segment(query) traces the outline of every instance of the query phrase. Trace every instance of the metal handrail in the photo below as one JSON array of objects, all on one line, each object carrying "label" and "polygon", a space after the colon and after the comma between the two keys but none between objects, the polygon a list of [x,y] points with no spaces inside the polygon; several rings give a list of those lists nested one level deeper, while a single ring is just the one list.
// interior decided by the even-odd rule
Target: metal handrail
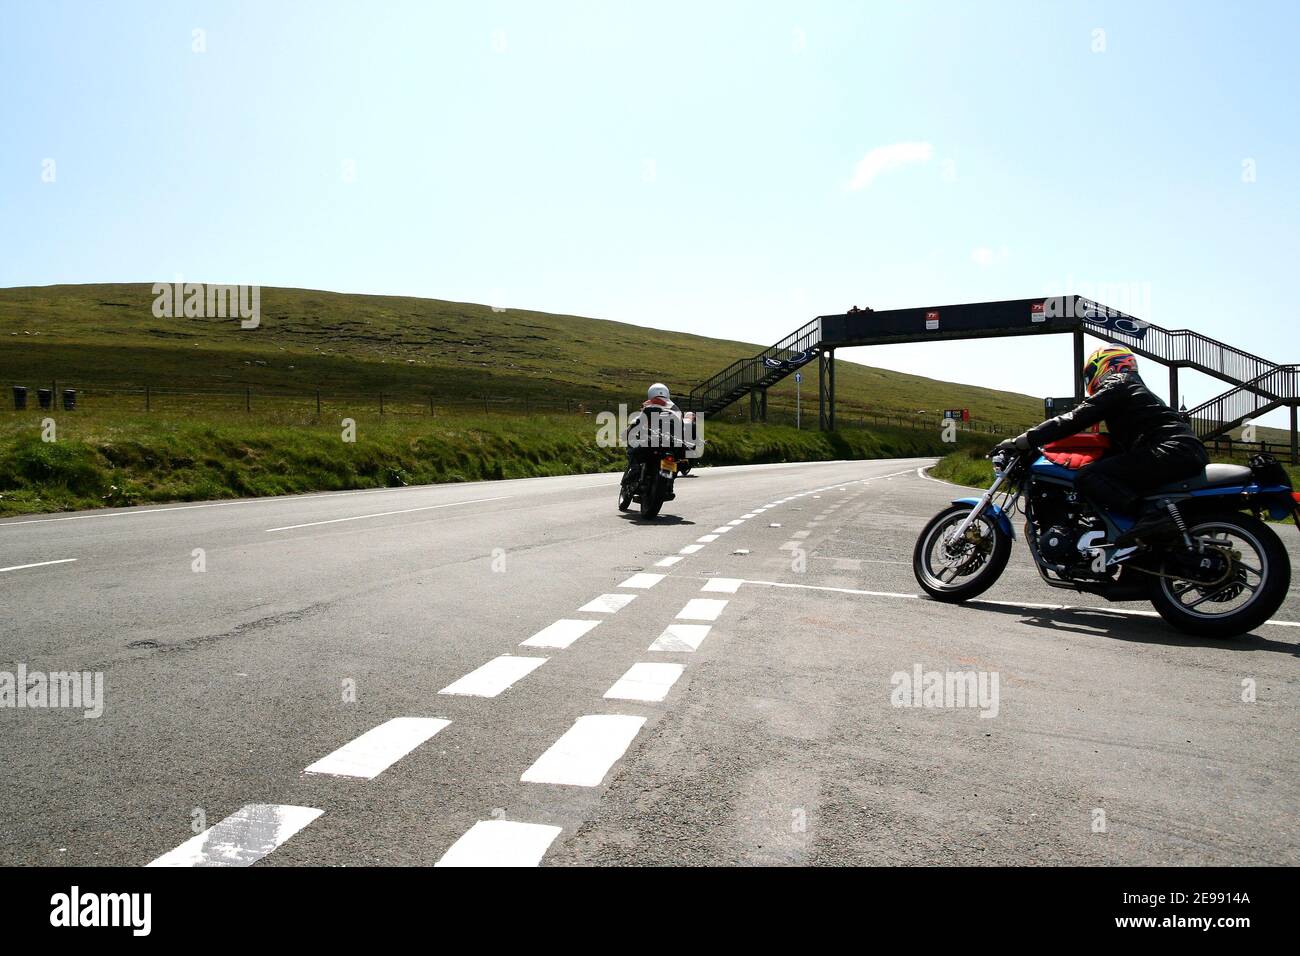
[{"label": "metal handrail", "polygon": [[[807,356],[799,365],[811,360],[820,341],[820,320],[814,319],[755,356],[739,359],[690,391],[691,407],[704,408],[716,401],[733,395],[737,397],[777,370],[767,368],[764,359],[774,358],[788,360],[787,356],[801,354]],[[781,378],[799,366],[781,369]]]},{"label": "metal handrail", "polygon": [[1204,438],[1223,433],[1252,416],[1264,413],[1284,404],[1292,404],[1300,400],[1300,365],[1276,367],[1197,406],[1188,413],[1198,437]]},{"label": "metal handrail", "polygon": [[1167,330],[1159,326],[1147,324],[1141,335],[1113,328],[1094,327],[1084,329],[1091,334],[1121,342],[1139,353],[1167,363],[1184,365],[1240,383],[1246,383],[1281,367],[1276,363],[1191,330]]}]

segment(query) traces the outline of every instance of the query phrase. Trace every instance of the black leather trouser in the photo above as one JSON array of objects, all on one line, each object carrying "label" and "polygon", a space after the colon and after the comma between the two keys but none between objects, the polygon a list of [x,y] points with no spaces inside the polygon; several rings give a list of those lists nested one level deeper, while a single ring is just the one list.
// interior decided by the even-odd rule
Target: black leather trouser
[{"label": "black leather trouser", "polygon": [[1203,445],[1195,439],[1173,439],[1104,458],[1079,470],[1075,482],[1076,489],[1095,506],[1130,516],[1138,516],[1144,496],[1160,486],[1199,475],[1208,463],[1208,456]]}]

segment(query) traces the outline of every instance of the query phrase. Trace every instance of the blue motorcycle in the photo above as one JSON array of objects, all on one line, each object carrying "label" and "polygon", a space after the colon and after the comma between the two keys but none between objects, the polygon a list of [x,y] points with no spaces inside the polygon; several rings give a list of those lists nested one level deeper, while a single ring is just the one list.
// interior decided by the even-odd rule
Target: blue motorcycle
[{"label": "blue motorcycle", "polygon": [[[1168,511],[1170,532],[1154,541],[1120,549],[1111,544],[1134,520],[1094,510],[1074,489],[1075,470],[1048,446],[1046,453],[1000,450],[993,457],[995,481],[980,498],[959,498],[925,525],[914,550],[913,569],[920,586],[933,598],[948,602],[966,601],[984,592],[996,582],[1007,565],[1014,537],[1011,515],[1023,513],[1025,538],[1042,580],[1051,587],[1098,595],[1110,601],[1149,601],[1169,624],[1191,635],[1221,638],[1247,633],[1271,618],[1287,596],[1291,575],[1289,556],[1277,534],[1261,519],[1292,520],[1300,527],[1300,496],[1293,492],[1288,474],[1271,456],[1256,456],[1249,465],[1211,464],[1201,476],[1160,487],[1146,498],[1145,508]],[[1104,436],[1088,436],[1104,446]]]}]

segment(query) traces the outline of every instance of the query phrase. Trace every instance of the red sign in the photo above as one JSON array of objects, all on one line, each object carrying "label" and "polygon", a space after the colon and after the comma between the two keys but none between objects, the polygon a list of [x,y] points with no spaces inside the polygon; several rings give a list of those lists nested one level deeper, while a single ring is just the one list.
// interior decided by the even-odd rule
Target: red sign
[{"label": "red sign", "polygon": [[937,330],[939,327],[939,311],[927,311],[925,315],[925,322],[926,330]]},{"label": "red sign", "polygon": [[1031,305],[1031,322],[1036,323],[1042,323],[1046,321],[1045,303],[1037,303]]}]

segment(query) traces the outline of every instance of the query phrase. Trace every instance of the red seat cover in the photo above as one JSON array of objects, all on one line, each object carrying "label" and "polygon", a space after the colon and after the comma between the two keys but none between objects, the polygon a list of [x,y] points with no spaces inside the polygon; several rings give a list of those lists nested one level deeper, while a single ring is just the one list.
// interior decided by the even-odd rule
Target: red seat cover
[{"label": "red seat cover", "polygon": [[1044,456],[1050,461],[1060,466],[1077,470],[1102,458],[1111,446],[1109,435],[1094,433],[1080,433],[1048,444],[1043,449]]}]

